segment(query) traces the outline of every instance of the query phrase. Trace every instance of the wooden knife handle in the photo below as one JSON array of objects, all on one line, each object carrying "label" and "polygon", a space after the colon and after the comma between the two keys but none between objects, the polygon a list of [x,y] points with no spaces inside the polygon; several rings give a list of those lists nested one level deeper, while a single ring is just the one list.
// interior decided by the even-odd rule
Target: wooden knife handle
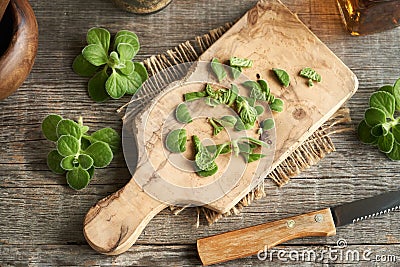
[{"label": "wooden knife handle", "polygon": [[286,241],[298,238],[312,236],[331,236],[336,234],[336,230],[330,208],[276,221],[238,230],[200,239],[197,242],[197,247],[200,258],[204,265],[209,265],[240,258],[256,254],[260,251],[273,247]]},{"label": "wooden knife handle", "polygon": [[92,248],[101,253],[109,255],[115,255],[123,253],[133,245],[145,227],[152,218],[167,206],[167,205],[154,199],[142,190],[133,179],[123,188],[111,195],[101,200],[94,206],[90,209],[85,218],[83,231],[86,239]]}]

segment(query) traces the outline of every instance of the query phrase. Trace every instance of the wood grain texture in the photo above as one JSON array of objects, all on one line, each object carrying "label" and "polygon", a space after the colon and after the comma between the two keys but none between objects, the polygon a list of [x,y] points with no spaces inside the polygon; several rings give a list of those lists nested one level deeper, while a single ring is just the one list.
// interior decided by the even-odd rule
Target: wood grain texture
[{"label": "wood grain texture", "polygon": [[[97,172],[89,187],[80,193],[67,188],[65,178],[53,174],[47,170],[45,158],[52,146],[40,133],[40,122],[49,113],[58,113],[71,119],[83,115],[87,124],[94,131],[106,126],[121,130],[120,115],[114,111],[128,101],[129,97],[98,105],[90,100],[85,89],[87,79],[76,76],[71,69],[72,61],[84,44],[86,30],[94,26],[104,26],[115,32],[123,28],[134,30],[139,36],[142,47],[138,59],[160,53],[198,35],[238,18],[255,4],[256,0],[236,1],[175,1],[164,10],[151,16],[136,16],[115,8],[111,1],[94,0],[87,4],[77,0],[65,1],[30,1],[38,20],[40,31],[38,56],[30,76],[15,94],[0,102],[0,266],[29,266],[197,266],[201,264],[196,251],[196,239],[292,216],[392,190],[398,189],[400,163],[390,161],[375,148],[361,144],[352,131],[332,137],[337,150],[316,165],[303,172],[284,187],[278,188],[271,182],[266,186],[267,197],[252,204],[239,215],[225,218],[210,228],[202,217],[200,227],[196,228],[196,210],[186,210],[176,217],[165,210],[158,214],[145,229],[131,249],[119,256],[105,256],[94,251],[86,242],[82,232],[82,222],[88,209],[99,200],[121,188],[131,178],[121,154],[117,154],[110,167]],[[335,1],[303,0],[285,0],[283,1],[356,74],[360,82],[360,88],[348,103],[355,126],[360,121],[367,106],[370,94],[383,84],[393,83],[400,75],[397,59],[400,46],[400,29],[358,38],[350,36],[342,26]],[[400,212],[336,229],[338,236],[297,239],[275,247],[286,251],[312,249],[319,251],[330,247],[334,248],[338,239],[345,239],[349,245],[346,249],[371,250],[373,255],[392,254],[400,258]],[[280,260],[275,256],[273,260],[261,261],[255,256],[233,261],[225,266],[286,266],[290,265],[315,266],[396,266],[396,263],[384,264],[373,260],[353,262],[343,260],[303,261]]]}]

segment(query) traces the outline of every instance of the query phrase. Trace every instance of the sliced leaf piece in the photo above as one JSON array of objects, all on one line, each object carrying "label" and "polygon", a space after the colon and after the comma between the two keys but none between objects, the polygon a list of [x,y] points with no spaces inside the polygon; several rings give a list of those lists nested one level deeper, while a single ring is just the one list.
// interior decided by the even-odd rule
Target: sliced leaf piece
[{"label": "sliced leaf piece", "polygon": [[300,72],[300,76],[311,79],[313,81],[321,82],[322,79],[320,74],[319,74],[314,70],[312,68],[306,67],[307,68],[303,68]]},{"label": "sliced leaf piece", "polygon": [[86,77],[90,77],[94,75],[98,70],[98,67],[93,65],[88,61],[84,58],[82,54],[80,54],[74,59],[72,67],[75,73],[81,76]]},{"label": "sliced leaf piece", "polygon": [[242,154],[246,162],[249,163],[260,160],[262,158],[266,157],[266,155],[262,154],[255,154],[257,153],[253,154],[243,153]]},{"label": "sliced leaf piece", "polygon": [[79,164],[75,157],[75,155],[71,155],[71,156],[64,157],[62,161],[61,162],[61,167],[65,170],[70,171],[68,170],[73,170],[75,168],[79,166]]},{"label": "sliced leaf piece", "polygon": [[264,79],[259,79],[257,82],[260,86],[262,92],[265,92],[266,95],[269,95],[270,93],[270,89],[268,84],[267,81],[263,80]]},{"label": "sliced leaf piece", "polygon": [[219,121],[218,119],[218,123],[222,125],[224,127],[229,127],[233,128],[235,125],[237,121],[237,117],[230,115],[225,115],[227,116],[223,116]]},{"label": "sliced leaf piece", "polygon": [[264,113],[265,110],[263,106],[255,106],[255,108],[257,112],[257,114],[258,116]]},{"label": "sliced leaf piece", "polygon": [[135,62],[133,63],[134,65],[134,71],[139,74],[139,75],[141,78],[143,84],[148,78],[148,74],[147,70],[143,64],[139,62]]},{"label": "sliced leaf piece", "polygon": [[106,64],[108,60],[108,57],[101,46],[97,44],[91,44],[87,46],[82,50],[82,54],[86,60],[90,62],[92,65],[96,66],[100,66]]},{"label": "sliced leaf piece", "polygon": [[73,136],[69,135],[63,135],[62,137],[61,135],[57,142],[57,150],[59,154],[65,157],[68,156],[72,155],[76,155],[79,152],[80,146],[79,140]]},{"label": "sliced leaf piece", "polygon": [[269,105],[271,109],[272,110],[278,112],[282,112],[284,108],[284,104],[283,100],[279,99],[280,98],[275,98],[274,102],[270,104]]},{"label": "sliced leaf piece", "polygon": [[103,28],[92,28],[88,31],[87,36],[87,42],[90,46],[90,44],[95,44],[101,46],[106,55],[108,52],[110,44],[110,32],[107,30]]},{"label": "sliced leaf piece", "polygon": [[395,99],[393,95],[387,92],[381,91],[379,91],[372,94],[369,100],[370,107],[374,107],[379,109],[383,111],[385,114],[387,119],[388,118],[393,118],[393,115],[395,110],[395,106],[396,104]]},{"label": "sliced leaf piece", "polygon": [[62,119],[62,117],[58,115],[54,114],[50,114],[44,119],[41,125],[42,130],[43,134],[48,140],[56,142],[58,139],[57,130],[56,132],[57,126],[57,125]]},{"label": "sliced leaf piece", "polygon": [[231,71],[233,79],[235,80],[240,77],[240,76],[242,72],[242,68],[240,67],[231,66]]},{"label": "sliced leaf piece", "polygon": [[196,173],[200,176],[202,177],[206,177],[214,175],[216,172],[217,174],[218,168],[218,167],[216,164],[215,167],[213,169],[206,171],[202,170],[198,170]]},{"label": "sliced leaf piece", "polygon": [[389,133],[385,136],[380,136],[378,139],[378,147],[380,151],[386,153],[390,153],[390,152],[393,148],[394,142],[394,138],[392,133],[391,132],[387,132]]},{"label": "sliced leaf piece", "polygon": [[80,190],[84,188],[89,184],[90,178],[90,174],[85,170],[80,167],[77,167],[72,170],[68,171],[66,176],[68,185],[73,189],[78,190]]},{"label": "sliced leaf piece", "polygon": [[108,99],[110,97],[106,90],[106,86],[105,85],[109,77],[105,70],[102,70],[98,72],[89,80],[88,85],[88,91],[89,95],[94,101],[99,102],[103,102]]},{"label": "sliced leaf piece", "polygon": [[396,142],[394,142],[393,147],[390,153],[387,154],[388,157],[392,160],[400,160],[400,144]]},{"label": "sliced leaf piece", "polygon": [[53,150],[48,154],[47,159],[47,164],[50,170],[55,173],[57,174],[61,174],[65,173],[65,171],[61,166],[61,162],[64,157],[63,156],[59,154],[57,150]]},{"label": "sliced leaf piece", "polygon": [[89,155],[81,154],[80,156],[79,154],[78,160],[79,164],[84,170],[88,170],[89,169],[93,166],[94,162],[94,161]]},{"label": "sliced leaf piece", "polygon": [[288,87],[290,83],[290,79],[289,75],[285,70],[276,68],[274,68],[272,69],[276,76],[280,82],[284,87]]},{"label": "sliced leaf piece", "polygon": [[98,141],[101,141],[107,143],[110,147],[113,153],[115,153],[119,150],[121,143],[121,139],[120,135],[113,129],[111,128],[104,128],[95,132],[90,136],[90,140],[94,143]]},{"label": "sliced leaf piece", "polygon": [[219,82],[220,82],[226,78],[227,74],[223,65],[221,64],[217,58],[213,58],[211,62],[211,67],[213,71]]},{"label": "sliced leaf piece", "polygon": [[371,127],[376,126],[374,125],[385,123],[386,121],[386,117],[385,113],[381,110],[377,108],[371,107],[372,108],[368,108],[365,112],[365,122]]},{"label": "sliced leaf piece", "polygon": [[238,67],[245,68],[249,68],[253,66],[253,61],[250,59],[234,57],[231,57],[229,62],[231,67]]},{"label": "sliced leaf piece", "polygon": [[175,153],[181,153],[185,151],[186,151],[186,149],[187,133],[185,129],[177,129],[172,131],[167,135],[166,140],[166,147],[170,152]]},{"label": "sliced leaf piece", "polygon": [[113,72],[107,80],[105,86],[107,92],[113,99],[117,99],[121,98],[125,94],[127,90],[126,86],[127,86],[126,82],[127,78],[121,78],[121,76],[117,72],[113,70]]},{"label": "sliced leaf piece", "polygon": [[109,165],[112,160],[113,156],[113,155],[112,151],[110,147],[107,143],[100,141],[96,141],[98,142],[93,143],[86,149],[84,153],[90,156],[93,160],[93,166],[96,168],[103,168]]},{"label": "sliced leaf piece", "polygon": [[181,123],[188,123],[192,122],[192,118],[190,114],[190,112],[186,104],[184,103],[180,103],[177,107],[175,113],[176,119]]},{"label": "sliced leaf piece", "polygon": [[366,144],[372,144],[376,142],[377,141],[377,137],[376,137],[371,134],[371,130],[372,128],[366,124],[365,120],[362,120],[359,124],[357,130],[358,136],[361,142],[365,143]]},{"label": "sliced leaf piece", "polygon": [[81,127],[75,121],[67,119],[62,119],[57,125],[57,135],[60,136],[65,135],[69,135],[73,136],[78,139],[80,139],[82,134],[81,129]]},{"label": "sliced leaf piece", "polygon": [[262,131],[267,131],[273,129],[275,126],[274,120],[270,118],[271,119],[265,119],[265,120],[261,122],[261,128],[264,130]]},{"label": "sliced leaf piece", "polygon": [[202,92],[192,92],[184,94],[184,100],[187,101],[193,101],[207,96],[207,93],[204,91],[200,91]]}]

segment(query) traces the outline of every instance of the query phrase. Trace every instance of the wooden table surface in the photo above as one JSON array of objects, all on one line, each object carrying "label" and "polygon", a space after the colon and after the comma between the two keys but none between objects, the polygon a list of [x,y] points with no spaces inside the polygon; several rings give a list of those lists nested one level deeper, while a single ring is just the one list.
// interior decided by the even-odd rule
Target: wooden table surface
[{"label": "wooden table surface", "polygon": [[[31,0],[32,5],[38,20],[40,31],[39,50],[34,68],[24,85],[13,95],[0,103],[0,266],[132,266],[199,265],[195,243],[198,238],[278,219],[397,189],[400,181],[399,171],[400,163],[390,161],[375,148],[361,144],[352,131],[333,136],[337,150],[281,188],[269,184],[267,197],[252,204],[239,215],[226,218],[209,227],[203,218],[200,227],[196,228],[196,211],[189,208],[176,217],[165,210],[153,219],[130,250],[120,256],[105,256],[97,253],[88,246],[82,233],[82,221],[88,209],[100,199],[122,187],[130,178],[122,153],[118,153],[110,167],[98,171],[88,188],[79,192],[71,190],[66,184],[65,178],[51,173],[46,167],[46,156],[52,145],[42,137],[40,122],[48,113],[57,113],[68,118],[83,116],[88,126],[95,130],[101,127],[121,128],[120,116],[114,111],[128,101],[129,97],[101,104],[92,102],[86,92],[86,79],[78,77],[71,69],[72,61],[84,44],[86,30],[94,26],[103,26],[114,32],[124,28],[136,31],[143,46],[139,54],[140,59],[162,52],[209,30],[236,19],[255,4],[256,0],[214,1],[176,0],[161,12],[148,16],[138,16],[127,13],[115,7],[110,0],[97,0],[43,1]],[[400,50],[400,29],[363,37],[351,37],[343,28],[335,1],[303,0],[284,0],[290,9],[355,72],[360,82],[359,90],[349,102],[354,125],[360,121],[367,106],[369,95],[382,85],[394,82],[400,75],[398,54]],[[397,263],[383,263],[378,261],[391,261],[395,255],[400,263],[400,220],[399,211],[388,215],[338,229],[337,236],[326,238],[306,238],[292,241],[278,247],[282,251],[279,258],[275,252],[273,260],[261,261],[255,256],[227,263],[226,265],[261,265],[265,266],[292,265],[314,266],[343,264],[395,266]],[[314,250],[319,255],[335,246],[339,239],[346,242],[348,246],[337,251],[338,258],[325,256],[311,261],[302,260],[299,254],[305,250]],[[359,251],[361,263],[344,255],[351,250]]]}]

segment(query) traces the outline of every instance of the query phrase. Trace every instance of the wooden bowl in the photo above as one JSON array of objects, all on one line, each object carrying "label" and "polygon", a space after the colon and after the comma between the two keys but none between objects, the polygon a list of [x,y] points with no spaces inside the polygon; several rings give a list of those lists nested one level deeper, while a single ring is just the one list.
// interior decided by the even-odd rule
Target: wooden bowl
[{"label": "wooden bowl", "polygon": [[113,0],[114,3],[119,7],[129,12],[135,13],[138,14],[149,14],[154,13],[161,10],[170,4],[172,0]]},{"label": "wooden bowl", "polygon": [[18,89],[28,76],[32,68],[37,51],[38,45],[38,25],[33,11],[28,1],[26,0],[11,0],[3,17],[0,23],[0,100],[7,97]]}]

